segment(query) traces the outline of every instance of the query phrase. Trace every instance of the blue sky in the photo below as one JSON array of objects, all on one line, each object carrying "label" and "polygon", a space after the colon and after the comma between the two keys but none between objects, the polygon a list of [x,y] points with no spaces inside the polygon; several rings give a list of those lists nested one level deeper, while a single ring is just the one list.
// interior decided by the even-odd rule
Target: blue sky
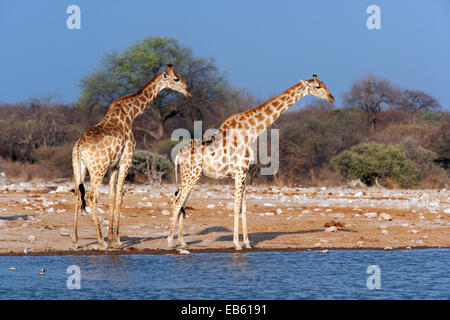
[{"label": "blue sky", "polygon": [[[225,71],[232,85],[247,90],[261,98],[268,98],[281,92],[299,81],[317,73],[337,98],[337,106],[341,105],[341,95],[348,90],[354,80],[370,73],[384,77],[402,88],[423,90],[439,99],[446,110],[450,110],[450,83],[447,76],[450,71],[450,1],[381,1],[377,0],[317,1],[216,0],[112,1],[61,0],[57,1],[20,1],[0,0],[0,102],[13,103],[25,101],[31,97],[44,97],[50,95],[60,95],[62,102],[75,102],[81,93],[77,85],[82,78],[98,67],[101,57],[107,52],[123,50],[135,42],[151,36],[164,36],[176,38],[183,45],[191,47],[196,55],[214,58],[220,69]],[[76,3],[81,9],[81,30],[66,29],[66,7]],[[366,26],[367,6],[377,4],[381,10],[381,30],[369,30]]]}]

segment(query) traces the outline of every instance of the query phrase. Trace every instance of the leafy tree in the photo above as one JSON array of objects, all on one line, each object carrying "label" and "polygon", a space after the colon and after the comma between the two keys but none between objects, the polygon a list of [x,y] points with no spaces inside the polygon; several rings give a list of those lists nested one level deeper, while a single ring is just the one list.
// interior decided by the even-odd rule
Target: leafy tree
[{"label": "leafy tree", "polygon": [[378,179],[385,179],[389,178],[395,181],[402,187],[408,188],[419,185],[419,173],[416,164],[407,158],[406,154],[402,147],[398,145],[388,145],[373,143],[364,143],[355,146],[348,150],[344,151],[335,157],[332,160],[339,172],[346,180],[351,179],[359,179],[370,186]]},{"label": "leafy tree", "polygon": [[153,140],[159,140],[164,137],[167,125],[171,120],[179,119],[172,124],[175,128],[179,126],[179,121],[187,121],[183,119],[200,119],[211,125],[221,118],[222,112],[227,114],[238,111],[239,93],[231,89],[223,73],[219,71],[213,60],[195,56],[190,48],[180,45],[176,39],[161,37],[153,37],[137,42],[121,53],[114,52],[105,55],[99,69],[81,80],[82,93],[79,102],[79,107],[83,110],[91,113],[97,111],[103,114],[112,101],[123,96],[136,92],[168,64],[173,64],[177,73],[181,75],[192,93],[192,98],[179,98],[182,95],[163,90],[153,102],[149,110],[136,120],[134,128]]}]

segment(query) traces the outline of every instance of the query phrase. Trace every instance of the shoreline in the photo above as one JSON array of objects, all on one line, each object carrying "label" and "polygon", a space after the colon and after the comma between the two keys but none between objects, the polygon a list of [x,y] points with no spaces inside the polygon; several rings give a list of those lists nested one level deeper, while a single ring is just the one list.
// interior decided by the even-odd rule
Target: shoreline
[{"label": "shoreline", "polygon": [[450,246],[446,247],[438,246],[423,246],[419,247],[399,247],[388,249],[376,247],[354,248],[356,247],[324,247],[320,248],[316,247],[301,247],[295,248],[291,247],[285,248],[262,248],[244,249],[237,251],[232,248],[228,249],[224,248],[194,249],[187,248],[189,254],[181,253],[176,249],[137,249],[133,250],[127,249],[99,250],[94,249],[73,251],[67,250],[55,250],[28,252],[27,254],[18,252],[4,252],[0,253],[0,257],[11,256],[82,256],[105,255],[173,255],[186,256],[191,254],[230,253],[238,254],[243,253],[280,252],[309,252],[327,250],[327,252],[334,251],[388,251],[411,250],[442,249],[450,249]]},{"label": "shoreline", "polygon": [[[399,250],[435,248],[450,248],[450,190],[380,190],[372,188],[353,189],[348,187],[310,188],[263,186],[249,186],[246,198],[249,236],[252,249],[235,250],[233,244],[233,185],[197,185],[186,204],[186,215],[184,231],[189,253],[282,252],[336,250]],[[121,249],[96,249],[96,232],[90,214],[80,214],[78,227],[79,249],[72,249],[73,207],[73,195],[70,182],[41,184],[19,183],[0,185],[0,256],[113,255],[148,254],[181,255],[176,248],[168,249],[166,241],[175,185],[152,186],[127,184],[121,212],[120,225]],[[103,236],[107,235],[109,223],[108,186],[102,186],[99,201],[99,218]]]}]

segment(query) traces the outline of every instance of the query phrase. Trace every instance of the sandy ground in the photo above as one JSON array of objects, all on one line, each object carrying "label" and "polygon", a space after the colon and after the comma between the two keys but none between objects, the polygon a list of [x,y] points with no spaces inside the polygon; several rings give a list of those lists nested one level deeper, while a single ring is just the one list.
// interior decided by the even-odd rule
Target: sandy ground
[{"label": "sandy ground", "polygon": [[[276,250],[343,249],[402,249],[432,247],[450,247],[450,190],[406,190],[352,189],[347,187],[325,188],[295,188],[262,186],[247,188],[247,216],[250,241],[254,251]],[[11,183],[0,186],[0,255],[117,254],[154,253],[179,253],[179,249],[168,249],[166,240],[175,185],[164,185],[159,187],[144,185],[126,185],[124,201],[121,212],[120,231],[122,246],[119,250],[95,250],[96,238],[95,229],[89,214],[79,216],[79,249],[73,251],[71,241],[73,217],[73,194],[70,190],[73,186],[69,183]],[[187,218],[185,222],[185,237],[190,252],[233,252],[233,186],[196,185],[187,204]],[[103,235],[107,236],[108,220],[108,187],[103,185],[99,204]],[[332,225],[337,227],[324,231]]]}]

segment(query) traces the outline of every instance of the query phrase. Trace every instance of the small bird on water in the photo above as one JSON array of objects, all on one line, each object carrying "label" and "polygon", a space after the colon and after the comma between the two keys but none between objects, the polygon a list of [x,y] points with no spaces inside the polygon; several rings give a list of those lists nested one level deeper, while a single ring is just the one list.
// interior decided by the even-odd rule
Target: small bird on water
[{"label": "small bird on water", "polygon": [[37,273],[37,275],[44,275],[46,270],[42,268],[40,273]]}]

